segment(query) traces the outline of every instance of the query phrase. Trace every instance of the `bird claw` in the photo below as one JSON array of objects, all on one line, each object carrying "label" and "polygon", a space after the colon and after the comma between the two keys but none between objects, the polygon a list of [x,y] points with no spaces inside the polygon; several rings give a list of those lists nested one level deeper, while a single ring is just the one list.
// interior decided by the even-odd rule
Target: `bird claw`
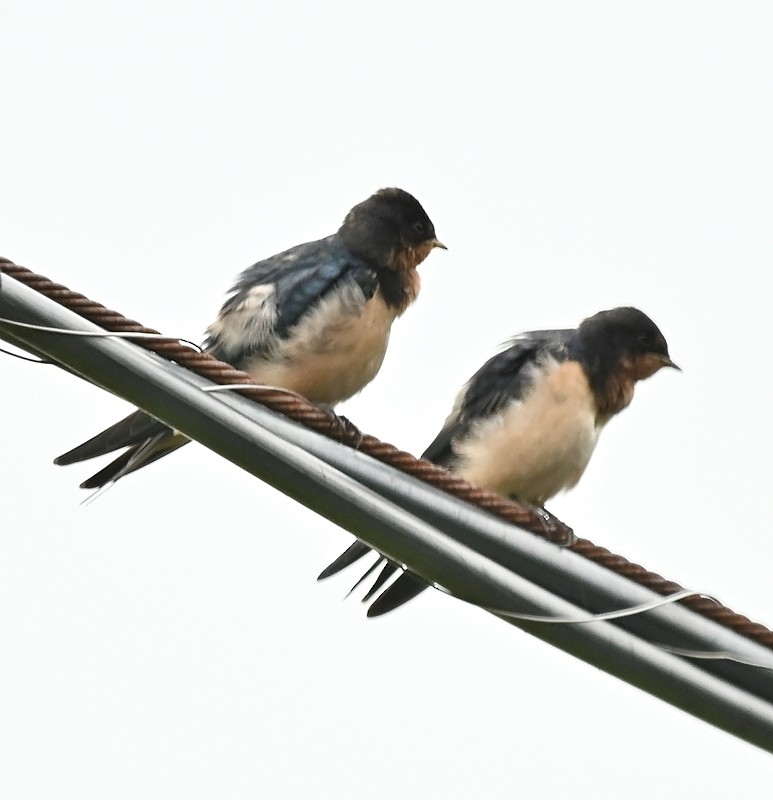
[{"label": "bird claw", "polygon": [[563,547],[570,547],[576,542],[577,538],[572,529],[559,520],[542,506],[534,506],[534,510],[542,525],[544,531],[548,540]]},{"label": "bird claw", "polygon": [[337,415],[332,409],[328,409],[329,415],[329,429],[331,434],[351,447],[356,450],[361,446],[364,436],[357,426],[346,417],[342,415]]}]

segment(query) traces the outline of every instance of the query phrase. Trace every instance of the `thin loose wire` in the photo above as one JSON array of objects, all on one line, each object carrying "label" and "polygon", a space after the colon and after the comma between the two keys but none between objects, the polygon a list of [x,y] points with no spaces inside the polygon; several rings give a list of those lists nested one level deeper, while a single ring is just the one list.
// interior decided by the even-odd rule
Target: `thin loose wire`
[{"label": "thin loose wire", "polygon": [[0,317],[0,323],[44,332],[91,338],[106,338],[143,339],[172,342],[178,342],[189,346],[200,353],[204,351],[201,345],[186,339],[157,333],[141,332],[109,331],[83,331],[38,325]]},{"label": "thin loose wire", "polygon": [[56,365],[55,362],[43,359],[12,352],[1,347],[0,348],[0,353],[12,357],[28,362],[38,364]]},{"label": "thin loose wire", "polygon": [[611,620],[634,616],[678,601],[690,597],[701,597],[719,605],[716,599],[703,593],[687,589],[683,589],[670,595],[638,605],[622,609],[579,617],[561,617],[526,614],[491,608],[485,608],[490,612],[510,619],[547,624],[584,624],[600,621]]}]

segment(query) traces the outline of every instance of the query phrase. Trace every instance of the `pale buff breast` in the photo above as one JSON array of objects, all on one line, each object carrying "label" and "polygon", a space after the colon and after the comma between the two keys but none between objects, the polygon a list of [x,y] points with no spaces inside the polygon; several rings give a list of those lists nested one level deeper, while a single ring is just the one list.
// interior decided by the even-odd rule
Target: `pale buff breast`
[{"label": "pale buff breast", "polygon": [[381,366],[386,352],[391,327],[396,315],[394,309],[387,308],[379,292],[366,302],[361,290],[355,285],[326,299],[297,325],[288,339],[277,344],[269,359],[254,358],[246,369],[254,379],[264,384],[282,387],[299,393],[313,401],[332,406],[356,394],[374,378]]},{"label": "pale buff breast", "polygon": [[501,414],[474,427],[469,436],[454,448],[459,457],[456,471],[472,483],[535,503],[542,504],[559,492],[575,485],[587,467],[600,431],[596,421],[595,405],[582,368],[575,362],[551,362],[542,376],[537,379],[525,398],[514,402]]}]

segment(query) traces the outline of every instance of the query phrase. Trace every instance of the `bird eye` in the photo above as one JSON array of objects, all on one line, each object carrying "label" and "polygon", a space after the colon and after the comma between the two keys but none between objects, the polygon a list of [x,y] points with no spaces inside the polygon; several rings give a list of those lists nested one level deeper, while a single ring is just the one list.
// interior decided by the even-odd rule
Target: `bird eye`
[{"label": "bird eye", "polygon": [[421,221],[415,221],[412,226],[413,230],[418,233],[425,233],[425,224]]}]

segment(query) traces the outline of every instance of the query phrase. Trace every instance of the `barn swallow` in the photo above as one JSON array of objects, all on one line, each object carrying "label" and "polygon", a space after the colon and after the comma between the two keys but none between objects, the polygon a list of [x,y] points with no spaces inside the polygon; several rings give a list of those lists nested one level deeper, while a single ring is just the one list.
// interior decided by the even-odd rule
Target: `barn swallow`
[{"label": "barn swallow", "polygon": [[[553,496],[576,485],[586,468],[605,423],[631,403],[636,382],[648,378],[664,367],[679,368],[670,358],[665,337],[649,317],[635,308],[622,307],[600,312],[584,320],[576,329],[537,331],[515,336],[505,349],[486,362],[462,388],[443,427],[422,456],[445,467],[468,482],[541,507]],[[367,615],[376,616],[405,603],[428,585],[406,570],[371,606]],[[319,580],[336,573],[368,552],[370,548],[358,540],[320,574]],[[364,577],[384,562],[382,570],[363,600],[369,600],[400,566],[379,558]]]},{"label": "barn swallow", "polygon": [[[424,209],[412,195],[398,188],[383,188],[350,210],[336,233],[320,240],[302,244],[258,262],[241,273],[213,323],[209,326],[203,348],[216,358],[250,374],[258,383],[284,388],[330,408],[361,391],[377,374],[384,358],[392,324],[417,297],[421,284],[416,267],[437,247],[445,249]],[[81,484],[82,488],[100,488],[188,443],[187,438],[139,410],[54,461],[64,466],[128,447],[117,459]]]}]

